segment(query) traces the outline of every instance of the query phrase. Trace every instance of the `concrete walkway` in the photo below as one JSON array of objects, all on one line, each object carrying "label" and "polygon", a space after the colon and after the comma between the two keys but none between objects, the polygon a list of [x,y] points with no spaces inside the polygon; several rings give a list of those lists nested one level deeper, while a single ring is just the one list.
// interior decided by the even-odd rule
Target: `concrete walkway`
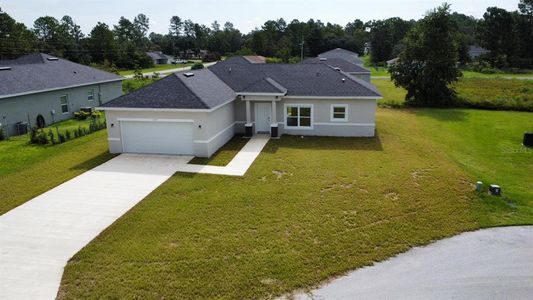
[{"label": "concrete walkway", "polygon": [[0,299],[54,299],[57,293],[64,267],[69,259],[102,231],[175,173],[178,168],[188,162],[193,157],[165,156],[121,155],[51,190],[0,216]]},{"label": "concrete walkway", "polygon": [[271,136],[264,134],[257,134],[250,139],[247,143],[231,161],[226,167],[204,165],[188,164],[181,165],[178,169],[179,172],[196,173],[211,174],[237,176],[243,176],[255,160],[269,140]]},{"label": "concrete walkway", "polygon": [[386,261],[354,271],[343,277],[336,279],[309,293],[302,293],[295,295],[295,299],[531,299],[533,292],[533,226],[519,226],[488,229],[470,232],[436,242],[425,247],[415,248]]}]

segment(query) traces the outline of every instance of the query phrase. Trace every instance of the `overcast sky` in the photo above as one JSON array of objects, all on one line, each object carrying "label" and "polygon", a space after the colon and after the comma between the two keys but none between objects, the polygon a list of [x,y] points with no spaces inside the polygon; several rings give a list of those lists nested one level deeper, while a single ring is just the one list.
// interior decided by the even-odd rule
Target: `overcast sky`
[{"label": "overcast sky", "polygon": [[[232,22],[236,28],[246,33],[263,24],[265,20],[283,18],[289,23],[293,18],[304,22],[311,18],[343,25],[355,19],[366,21],[374,19],[382,19],[397,16],[406,19],[419,19],[430,9],[439,6],[443,0],[337,0],[190,0],[186,1],[178,0],[19,0],[2,0],[0,7],[18,21],[25,23],[28,27],[32,27],[33,21],[40,16],[49,15],[59,19],[64,15],[70,15],[81,26],[84,33],[88,33],[99,20],[109,25],[116,24],[121,15],[131,19],[139,13],[144,13],[150,18],[152,32],[167,33],[170,16],[177,15],[184,19],[190,19],[198,23],[209,25],[216,19],[222,24],[226,21]],[[452,10],[480,18],[488,6],[496,6],[509,10],[516,10],[518,1],[500,0],[459,0],[447,2],[452,4]]]}]

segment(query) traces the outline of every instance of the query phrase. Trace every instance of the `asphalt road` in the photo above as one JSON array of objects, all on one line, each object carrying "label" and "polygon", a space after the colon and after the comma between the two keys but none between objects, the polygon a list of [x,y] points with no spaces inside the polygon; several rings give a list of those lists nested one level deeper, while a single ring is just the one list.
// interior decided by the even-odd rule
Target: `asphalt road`
[{"label": "asphalt road", "polygon": [[517,226],[487,229],[464,233],[454,237],[438,241],[427,246],[415,248],[388,260],[369,267],[356,270],[342,277],[333,280],[310,292],[298,292],[294,295],[295,299],[444,299],[533,299],[533,226]]}]

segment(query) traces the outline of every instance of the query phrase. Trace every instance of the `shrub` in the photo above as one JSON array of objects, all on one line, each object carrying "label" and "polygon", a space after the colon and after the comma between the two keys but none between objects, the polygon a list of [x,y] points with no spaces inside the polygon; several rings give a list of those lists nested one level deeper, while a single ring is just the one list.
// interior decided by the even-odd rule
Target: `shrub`
[{"label": "shrub", "polygon": [[273,57],[266,57],[266,63],[271,64],[279,63],[283,63],[283,60],[281,58]]},{"label": "shrub", "polygon": [[152,79],[159,79],[160,77],[160,73],[158,72],[154,72],[152,76]]},{"label": "shrub", "polygon": [[48,137],[51,143],[54,144],[55,144],[55,136],[53,132],[51,131],[53,130],[49,130],[48,133]]},{"label": "shrub", "polygon": [[71,135],[70,129],[69,131],[68,128],[65,132],[65,136],[66,140],[70,140],[72,136]]},{"label": "shrub", "polygon": [[79,120],[83,120],[87,119],[87,117],[91,116],[91,113],[86,112],[82,111],[79,111],[74,113],[74,117]]},{"label": "shrub", "polygon": [[66,140],[65,135],[64,135],[60,133],[58,135],[58,142],[60,143],[64,143]]},{"label": "shrub", "polygon": [[205,66],[201,63],[196,63],[191,66],[191,70],[197,70],[205,68],[203,67]]}]

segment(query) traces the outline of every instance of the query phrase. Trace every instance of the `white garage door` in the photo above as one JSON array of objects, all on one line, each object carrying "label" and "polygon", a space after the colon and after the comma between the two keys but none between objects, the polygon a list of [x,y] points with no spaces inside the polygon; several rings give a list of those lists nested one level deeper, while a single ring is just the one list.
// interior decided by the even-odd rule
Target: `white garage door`
[{"label": "white garage door", "polygon": [[176,122],[155,122],[133,121],[120,121],[123,148],[123,152],[128,153],[141,153],[164,154],[185,154],[189,155],[193,154],[193,132],[192,123]]}]

